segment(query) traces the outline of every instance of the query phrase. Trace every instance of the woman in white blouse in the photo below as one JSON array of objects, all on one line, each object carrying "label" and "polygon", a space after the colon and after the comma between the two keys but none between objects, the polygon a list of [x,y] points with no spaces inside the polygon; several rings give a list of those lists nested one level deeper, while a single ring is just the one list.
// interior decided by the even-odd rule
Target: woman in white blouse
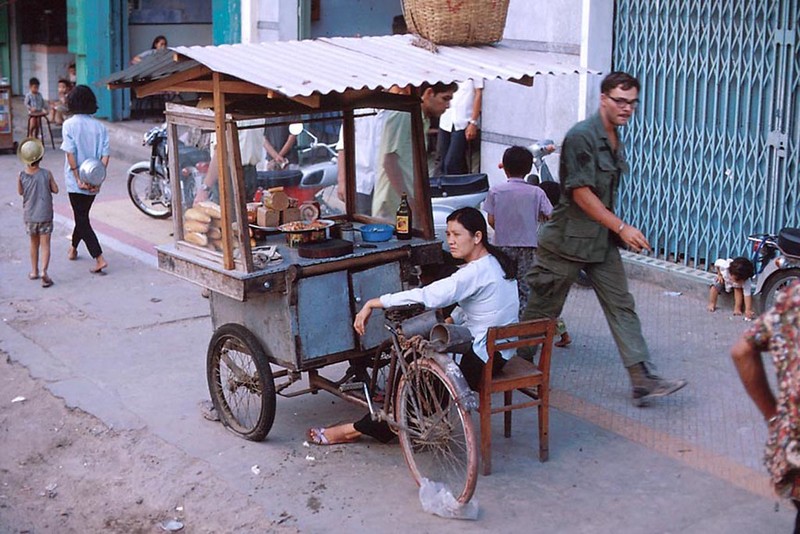
[{"label": "woman in white blouse", "polygon": [[[386,295],[367,301],[355,318],[354,328],[362,336],[373,309],[412,304],[423,304],[428,308],[441,308],[454,304],[458,304],[448,321],[466,326],[471,332],[473,339],[472,351],[463,355],[459,365],[470,387],[477,390],[483,367],[488,360],[486,339],[488,328],[518,322],[518,302],[516,267],[511,259],[487,241],[486,221],[479,210],[469,207],[454,211],[447,219],[446,237],[452,256],[467,263],[450,276],[423,287]],[[308,435],[310,442],[322,445],[351,442],[366,434],[386,443],[395,436],[385,423],[375,423],[368,414],[359,421],[326,428],[310,428]],[[507,350],[500,358],[494,358],[493,372],[497,372],[514,353]]]}]

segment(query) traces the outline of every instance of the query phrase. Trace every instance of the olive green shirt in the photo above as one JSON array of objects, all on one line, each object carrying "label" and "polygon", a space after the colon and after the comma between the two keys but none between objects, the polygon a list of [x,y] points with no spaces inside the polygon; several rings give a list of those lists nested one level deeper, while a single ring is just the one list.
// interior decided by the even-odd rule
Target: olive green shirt
[{"label": "olive green shirt", "polygon": [[616,246],[610,238],[609,230],[588,216],[572,199],[572,190],[588,186],[606,207],[613,212],[615,199],[621,175],[629,169],[624,159],[624,149],[620,141],[616,154],[612,149],[599,113],[571,127],[563,142],[560,160],[560,178],[562,193],[558,206],[554,209],[551,219],[541,227],[539,238],[539,247],[546,249],[557,255],[569,260],[590,263],[598,263],[605,260],[609,247]]}]

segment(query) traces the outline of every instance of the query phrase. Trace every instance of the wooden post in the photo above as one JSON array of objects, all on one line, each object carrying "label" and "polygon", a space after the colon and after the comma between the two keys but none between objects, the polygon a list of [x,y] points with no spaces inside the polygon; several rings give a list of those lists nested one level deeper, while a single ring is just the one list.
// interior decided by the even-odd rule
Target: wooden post
[{"label": "wooden post", "polygon": [[417,228],[421,228],[422,237],[426,239],[433,239],[434,235],[432,210],[430,198],[430,189],[427,162],[426,140],[427,132],[425,131],[420,102],[416,102],[410,111],[411,117],[411,132],[414,151],[414,199],[412,211],[414,222],[418,221]]},{"label": "wooden post", "polygon": [[241,158],[241,149],[239,141],[239,133],[238,126],[234,121],[227,131],[228,136],[227,141],[231,148],[231,152],[233,156],[233,164],[234,170],[232,183],[233,187],[233,202],[229,204],[234,208],[235,217],[239,230],[239,237],[238,241],[240,249],[243,253],[241,258],[246,272],[253,272],[252,255],[250,244],[249,224],[247,219],[246,198],[246,190],[244,182],[244,173]]},{"label": "wooden post", "polygon": [[[346,197],[345,195],[346,212],[349,220],[352,220],[353,213],[356,213],[356,167],[355,127],[353,110],[345,110],[343,118],[343,130],[344,146]],[[372,150],[371,147],[364,147],[361,149]]]},{"label": "wooden post", "polygon": [[189,203],[195,199],[182,199],[181,177],[179,165],[177,135],[177,125],[168,121],[167,138],[169,159],[168,164],[168,170],[169,174],[172,178],[172,195],[171,206],[172,212],[174,237],[176,241],[181,241],[184,237],[184,232],[183,228],[184,220],[183,215],[184,211],[182,208],[184,200]]},{"label": "wooden post", "polygon": [[233,270],[235,265],[232,253],[231,232],[231,218],[228,208],[231,204],[228,201],[230,193],[228,188],[230,183],[230,170],[226,163],[227,157],[227,137],[225,133],[225,96],[220,87],[221,76],[220,72],[212,72],[216,142],[216,153],[218,169],[218,183],[220,199],[221,214],[223,257],[223,267],[228,270]]}]

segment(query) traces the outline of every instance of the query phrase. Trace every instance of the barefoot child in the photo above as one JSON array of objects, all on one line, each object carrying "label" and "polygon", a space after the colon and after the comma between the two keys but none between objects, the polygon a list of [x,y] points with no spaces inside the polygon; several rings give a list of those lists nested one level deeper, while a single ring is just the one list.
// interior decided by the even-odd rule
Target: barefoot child
[{"label": "barefoot child", "polygon": [[710,289],[707,311],[712,312],[716,310],[717,299],[719,294],[724,291],[729,293],[733,290],[734,298],[734,306],[733,315],[744,315],[746,320],[754,319],[755,314],[752,308],[752,300],[750,279],[754,273],[754,267],[751,261],[743,256],[732,259],[719,259],[714,263],[717,271],[716,278]]},{"label": "barefoot child", "polygon": [[[53,205],[52,194],[58,193],[58,187],[52,175],[48,170],[40,168],[39,164],[44,154],[44,147],[41,141],[35,138],[25,138],[18,147],[18,157],[26,165],[24,170],[20,172],[18,179],[18,193],[23,196],[23,206],[24,220],[30,239],[30,248],[31,270],[28,276],[32,280],[39,279],[41,274],[42,287],[48,288],[54,283],[48,274],[51,235],[53,227]],[[42,268],[39,272],[39,259],[41,249]]]}]

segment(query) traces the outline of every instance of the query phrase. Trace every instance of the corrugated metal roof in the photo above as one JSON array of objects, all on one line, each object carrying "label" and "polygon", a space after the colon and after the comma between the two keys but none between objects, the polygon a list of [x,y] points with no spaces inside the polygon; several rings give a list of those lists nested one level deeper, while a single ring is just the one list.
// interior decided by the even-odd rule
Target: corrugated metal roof
[{"label": "corrugated metal roof", "polygon": [[[385,89],[395,85],[419,85],[423,83],[462,81],[466,79],[519,79],[544,74],[582,73],[587,71],[567,62],[558,61],[555,55],[516,49],[501,44],[482,46],[439,46],[436,52],[414,45],[416,38],[411,35],[352,38],[323,38],[312,40],[210,46],[176,47],[170,50],[195,61],[178,62],[182,71],[199,63],[210,69],[292,97],[345,92],[351,89]],[[137,84],[164,77],[169,68],[159,62],[134,73],[132,67],[106,80],[110,84]]]},{"label": "corrugated metal roof", "polygon": [[127,85],[139,83],[144,83],[159,79],[190,69],[199,63],[190,60],[186,61],[175,61],[175,53],[171,50],[167,49],[165,50],[158,50],[153,53],[146,56],[138,63],[133,65],[122,71],[115,73],[103,82],[107,84],[116,84]]}]

